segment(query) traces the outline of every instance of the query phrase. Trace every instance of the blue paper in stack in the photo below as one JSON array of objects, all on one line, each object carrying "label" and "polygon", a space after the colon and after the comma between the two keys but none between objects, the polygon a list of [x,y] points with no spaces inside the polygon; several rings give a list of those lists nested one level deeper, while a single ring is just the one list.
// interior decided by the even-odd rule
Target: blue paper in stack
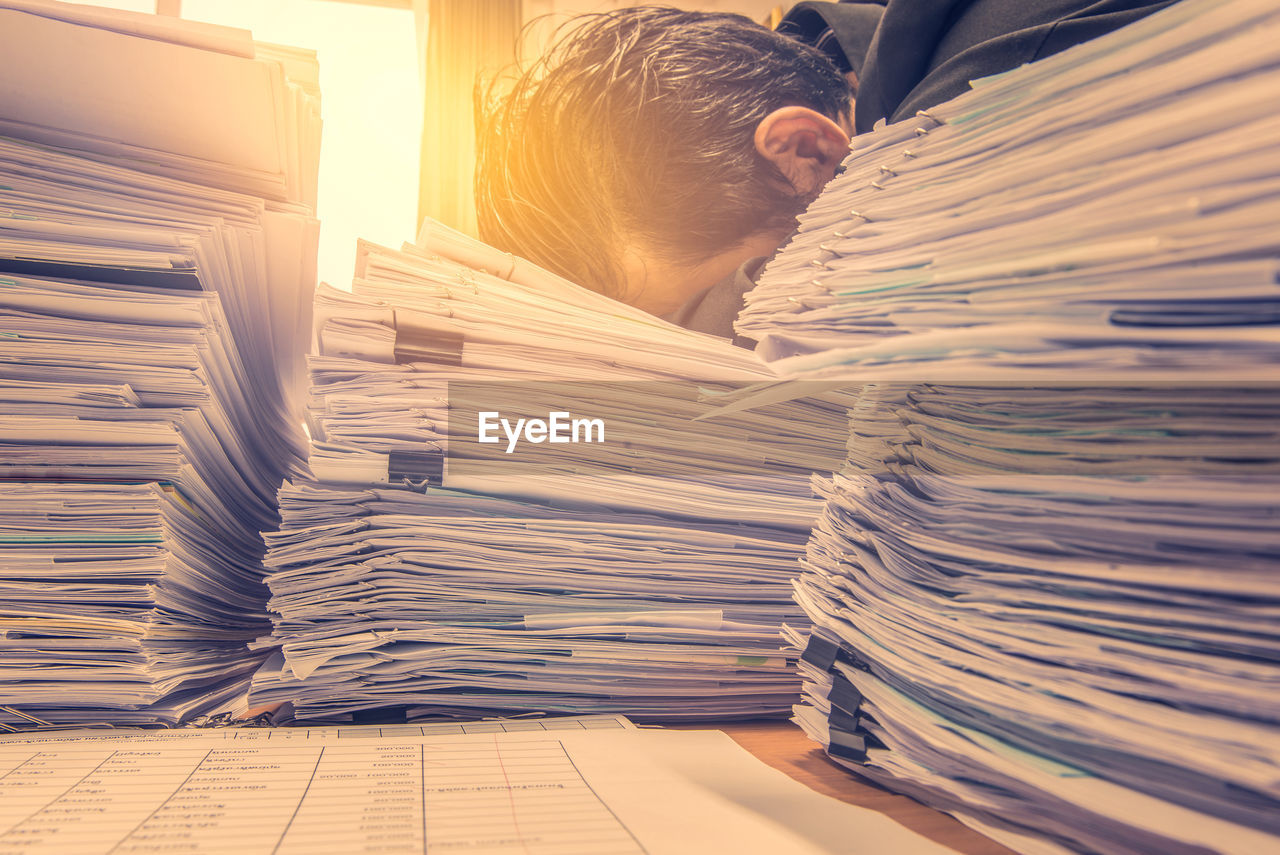
[{"label": "blue paper in stack", "polygon": [[867,776],[942,808],[1022,852],[1260,853],[1280,846],[1280,631],[1280,377],[1280,326],[1275,310],[1280,238],[1280,131],[1273,100],[1280,83],[1280,18],[1271,3],[1186,1],[1114,34],[993,79],[924,115],[857,139],[847,167],[805,216],[802,232],[767,270],[739,326],[787,376],[868,383],[850,422],[849,462],[838,476],[817,482],[827,504],[809,545],[796,595],[817,628],[790,636],[802,655],[806,699],[795,719],[837,759]]},{"label": "blue paper in stack", "polygon": [[[257,659],[246,646],[266,629],[260,531],[276,527],[275,494],[283,475],[300,467],[303,443],[292,378],[304,348],[317,234],[312,210],[317,122],[314,98],[288,81],[279,60],[256,56],[248,33],[63,4],[26,2],[0,11],[6,56],[30,58],[0,84],[6,139],[0,139],[0,585],[0,706],[0,723],[170,724],[242,702]],[[109,111],[90,101],[108,80],[115,92]],[[215,97],[226,113],[203,116]],[[64,46],[75,40],[77,57],[69,62]],[[191,135],[212,122],[222,131]]]}]

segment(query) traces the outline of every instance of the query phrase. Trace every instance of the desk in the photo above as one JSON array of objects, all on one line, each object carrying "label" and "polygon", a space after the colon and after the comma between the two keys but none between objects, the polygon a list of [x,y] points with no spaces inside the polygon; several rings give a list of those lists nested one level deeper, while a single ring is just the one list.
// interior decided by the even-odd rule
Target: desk
[{"label": "desk", "polygon": [[[846,769],[830,760],[819,746],[805,736],[798,726],[786,721],[757,721],[708,725],[676,725],[684,729],[704,729],[708,727],[722,730],[757,758],[817,791],[845,802],[872,809],[889,816],[905,827],[967,855],[1016,855],[1013,851],[968,828],[953,818],[923,805],[908,797],[892,793],[858,778]],[[890,853],[869,853],[869,855],[890,855]]]}]

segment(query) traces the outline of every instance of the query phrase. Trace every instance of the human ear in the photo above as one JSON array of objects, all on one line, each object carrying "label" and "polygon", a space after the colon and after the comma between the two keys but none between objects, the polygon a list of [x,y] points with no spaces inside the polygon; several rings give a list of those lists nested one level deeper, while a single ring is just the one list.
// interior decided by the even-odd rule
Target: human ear
[{"label": "human ear", "polygon": [[809,108],[800,106],[786,106],[773,111],[758,123],[754,136],[754,144],[758,153],[776,165],[798,194],[804,196],[814,196],[834,176],[839,165],[849,150],[849,135],[829,117]]}]

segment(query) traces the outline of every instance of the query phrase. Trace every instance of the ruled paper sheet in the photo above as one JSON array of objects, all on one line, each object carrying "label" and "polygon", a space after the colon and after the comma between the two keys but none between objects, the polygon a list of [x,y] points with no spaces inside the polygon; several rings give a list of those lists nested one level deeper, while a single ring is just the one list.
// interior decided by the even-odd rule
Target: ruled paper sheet
[{"label": "ruled paper sheet", "polygon": [[43,733],[0,738],[0,854],[209,852],[260,853],[558,853],[592,855],[718,851],[741,853],[949,852],[878,814],[821,796],[754,759],[721,732],[641,730],[618,727],[438,735],[410,728],[344,728],[243,731],[189,731],[179,738],[164,734]]}]

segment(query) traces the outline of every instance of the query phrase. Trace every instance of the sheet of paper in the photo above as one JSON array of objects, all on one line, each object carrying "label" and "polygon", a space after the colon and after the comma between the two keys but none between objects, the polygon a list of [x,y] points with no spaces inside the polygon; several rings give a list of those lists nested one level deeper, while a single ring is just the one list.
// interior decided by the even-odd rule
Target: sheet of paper
[{"label": "sheet of paper", "polygon": [[757,761],[720,732],[636,730],[617,726],[595,729],[476,733],[454,736],[417,732],[415,727],[178,731],[179,735],[84,732],[0,737],[0,853],[152,853],[177,851],[255,853],[428,853],[606,855],[706,852],[761,853],[943,853],[949,851],[875,813],[822,796]]}]

